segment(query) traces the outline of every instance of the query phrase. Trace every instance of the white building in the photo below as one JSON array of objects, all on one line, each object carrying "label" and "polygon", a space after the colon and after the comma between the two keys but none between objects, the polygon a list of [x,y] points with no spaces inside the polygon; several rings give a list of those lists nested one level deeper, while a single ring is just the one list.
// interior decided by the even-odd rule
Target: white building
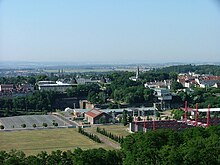
[{"label": "white building", "polygon": [[64,92],[68,89],[73,87],[72,86],[71,84],[63,83],[59,81],[40,81],[36,84],[38,84],[38,89],[40,90],[51,91],[49,90],[53,91]]}]

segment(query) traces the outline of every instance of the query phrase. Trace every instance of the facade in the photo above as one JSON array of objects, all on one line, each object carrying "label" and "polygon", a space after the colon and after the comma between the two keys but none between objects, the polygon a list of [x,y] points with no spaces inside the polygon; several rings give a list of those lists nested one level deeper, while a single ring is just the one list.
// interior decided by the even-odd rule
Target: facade
[{"label": "facade", "polygon": [[163,81],[159,81],[151,82],[147,82],[143,85],[147,88],[153,89],[158,88],[166,88],[170,89],[171,85],[171,81],[169,80],[165,80]]},{"label": "facade", "polygon": [[163,88],[155,88],[154,91],[155,91],[155,95],[160,102],[160,109],[163,110],[170,109],[170,103],[172,99],[172,96],[169,89]]},{"label": "facade", "polygon": [[97,80],[82,78],[77,78],[76,80],[77,84],[86,84],[99,83],[100,81],[101,80]]},{"label": "facade", "polygon": [[85,114],[85,119],[91,124],[98,124],[109,123],[111,121],[112,117],[106,113],[96,109],[93,109],[89,111]]}]

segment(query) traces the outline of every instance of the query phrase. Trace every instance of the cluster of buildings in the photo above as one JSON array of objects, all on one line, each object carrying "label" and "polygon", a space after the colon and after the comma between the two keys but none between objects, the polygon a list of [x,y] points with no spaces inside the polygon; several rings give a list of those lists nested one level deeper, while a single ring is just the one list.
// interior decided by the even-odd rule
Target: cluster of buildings
[{"label": "cluster of buildings", "polygon": [[70,117],[77,119],[77,118],[81,119],[85,119],[87,121],[91,124],[99,124],[104,123],[115,122],[119,121],[122,117],[123,112],[126,111],[129,116],[138,117],[142,118],[149,115],[155,115],[156,111],[157,110],[153,107],[148,107],[134,108],[116,109],[100,109],[96,108],[90,109],[72,109],[68,107],[68,108],[65,109],[65,113],[73,115]]},{"label": "cluster of buildings", "polygon": [[29,93],[32,93],[34,90],[34,86],[30,84],[21,84],[17,85],[11,84],[0,84],[0,96],[20,96],[25,95]]},{"label": "cluster of buildings", "polygon": [[184,87],[189,88],[193,86],[194,87],[207,88],[211,87],[220,88],[220,76],[206,75],[202,75],[189,72],[190,73],[180,74],[179,75],[177,81],[181,83]]}]

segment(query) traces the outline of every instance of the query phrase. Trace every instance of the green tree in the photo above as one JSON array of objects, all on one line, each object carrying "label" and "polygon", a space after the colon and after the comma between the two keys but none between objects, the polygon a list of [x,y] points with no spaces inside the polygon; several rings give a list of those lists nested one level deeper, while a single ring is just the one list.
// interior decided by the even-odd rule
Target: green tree
[{"label": "green tree", "polygon": [[0,125],[0,129],[4,129],[4,125]]},{"label": "green tree", "polygon": [[26,127],[26,124],[21,124],[21,127],[24,128]]},{"label": "green tree", "polygon": [[43,123],[42,125],[43,127],[47,127],[49,125],[47,123]]},{"label": "green tree", "polygon": [[128,114],[127,110],[123,110],[122,121],[122,122],[125,127],[128,123]]},{"label": "green tree", "polygon": [[35,128],[38,126],[35,124],[32,125],[34,129]]},{"label": "green tree", "polygon": [[173,83],[172,81],[171,88],[173,90],[183,89],[184,88],[182,84],[176,81],[174,81]]}]

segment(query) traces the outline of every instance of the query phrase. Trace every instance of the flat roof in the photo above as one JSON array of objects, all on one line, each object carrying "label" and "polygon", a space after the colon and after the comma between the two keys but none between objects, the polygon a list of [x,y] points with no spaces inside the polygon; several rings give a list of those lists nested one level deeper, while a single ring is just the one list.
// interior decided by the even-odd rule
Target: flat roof
[{"label": "flat roof", "polygon": [[[210,112],[220,112],[220,108],[210,108]],[[208,112],[208,108],[204,108],[202,109],[198,109],[198,112]],[[193,111],[196,111],[196,109],[193,109]]]}]

